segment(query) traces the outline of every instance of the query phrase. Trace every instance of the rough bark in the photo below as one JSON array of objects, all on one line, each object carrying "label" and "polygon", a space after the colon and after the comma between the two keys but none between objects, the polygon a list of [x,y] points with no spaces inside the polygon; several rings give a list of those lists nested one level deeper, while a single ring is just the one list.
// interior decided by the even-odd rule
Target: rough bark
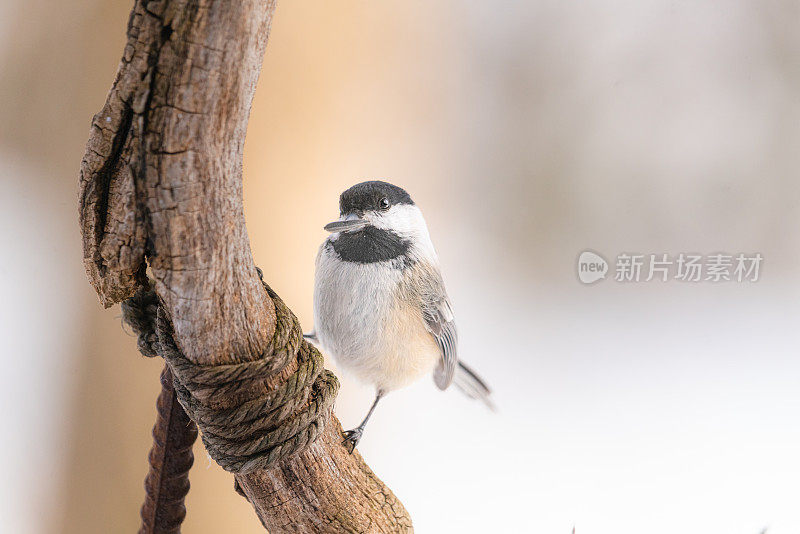
[{"label": "rough bark", "polygon": [[[83,233],[84,259],[88,277],[106,308],[132,295],[143,281],[147,264],[158,294],[173,323],[176,341],[184,354],[195,363],[222,363],[255,359],[269,343],[275,326],[274,304],[264,292],[253,263],[243,216],[242,193],[242,152],[248,116],[274,9],[274,1],[238,0],[136,0],[128,25],[128,41],[114,82],[103,109],[93,118],[91,133],[81,167],[80,225]],[[390,532],[411,530],[411,521],[402,505],[357,454],[349,455],[342,446],[338,421],[309,449],[271,469],[236,478],[265,526],[272,532]]]}]

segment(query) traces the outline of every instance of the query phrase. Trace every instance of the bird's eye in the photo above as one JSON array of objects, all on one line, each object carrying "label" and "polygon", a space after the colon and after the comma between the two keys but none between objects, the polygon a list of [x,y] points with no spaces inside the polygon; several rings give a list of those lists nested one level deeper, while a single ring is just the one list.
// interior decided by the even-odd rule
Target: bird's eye
[{"label": "bird's eye", "polygon": [[386,210],[390,207],[390,203],[388,199],[389,198],[384,197],[382,198],[381,198],[379,202],[379,206],[381,210]]}]

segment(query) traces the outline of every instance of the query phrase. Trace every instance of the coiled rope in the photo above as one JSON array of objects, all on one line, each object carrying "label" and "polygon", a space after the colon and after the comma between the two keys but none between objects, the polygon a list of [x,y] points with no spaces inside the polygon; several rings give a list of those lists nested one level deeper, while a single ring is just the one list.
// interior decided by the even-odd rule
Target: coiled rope
[{"label": "coiled rope", "polygon": [[[322,356],[316,348],[304,341],[298,319],[265,282],[264,287],[275,305],[276,325],[274,337],[260,358],[235,364],[197,365],[187,359],[179,350],[173,338],[172,327],[152,285],[142,288],[122,305],[124,319],[138,334],[138,349],[146,357],[162,356],[173,372],[176,395],[187,414],[199,427],[202,440],[210,456],[228,472],[246,473],[263,468],[306,448],[320,436],[329,417],[339,385],[335,376],[324,368]],[[275,385],[268,386],[267,381],[280,373],[296,356],[298,369]]]}]

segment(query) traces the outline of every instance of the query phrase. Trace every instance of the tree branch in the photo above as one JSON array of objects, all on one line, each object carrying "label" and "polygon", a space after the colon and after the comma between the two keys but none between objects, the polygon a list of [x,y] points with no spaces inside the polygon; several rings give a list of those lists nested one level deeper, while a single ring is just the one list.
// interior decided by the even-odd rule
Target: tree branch
[{"label": "tree branch", "polygon": [[[93,119],[91,133],[81,167],[80,220],[84,243],[84,260],[88,276],[106,308],[129,297],[143,284],[148,262],[157,293],[173,324],[177,344],[185,357],[198,364],[228,363],[255,359],[266,349],[275,329],[275,307],[261,285],[251,255],[242,208],[242,152],[248,116],[274,9],[274,1],[172,0],[137,0],[128,23],[128,41],[113,85],[103,108]],[[336,421],[309,449],[266,470],[236,477],[263,523],[270,531],[315,532],[387,532],[411,530],[411,521],[402,505],[357,454],[349,455],[341,445],[340,427]]]},{"label": "tree branch", "polygon": [[162,390],[157,401],[157,416],[153,431],[153,445],[148,457],[150,468],[144,484],[146,496],[140,512],[142,523],[138,534],[176,534],[180,532],[180,526],[186,514],[184,499],[189,490],[188,474],[194,460],[192,448],[197,436],[197,427],[187,416],[177,400],[173,387],[173,378],[168,366],[164,366],[161,376]]}]

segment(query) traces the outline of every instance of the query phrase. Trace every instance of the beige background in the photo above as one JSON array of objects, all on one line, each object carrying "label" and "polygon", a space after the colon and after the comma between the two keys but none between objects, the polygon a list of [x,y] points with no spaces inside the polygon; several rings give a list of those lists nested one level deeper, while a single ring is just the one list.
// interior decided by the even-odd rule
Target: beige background
[{"label": "beige background", "polygon": [[[385,399],[359,449],[408,507],[420,532],[559,532],[624,533],[787,533],[800,531],[796,481],[800,478],[798,329],[800,102],[800,8],[789,0],[709,2],[603,2],[311,1],[280,1],[251,117],[245,160],[245,207],[254,255],[269,281],[311,329],[313,262],[324,224],[336,216],[338,192],[362,179],[383,178],[406,187],[425,212],[461,328],[461,354],[493,384],[500,411],[495,415],[451,392],[440,394],[428,380]],[[121,329],[119,309],[101,310],[83,275],[76,219],[77,171],[92,114],[101,108],[123,46],[129,2],[8,0],[0,4],[0,249],[6,254],[0,265],[0,353],[0,397],[7,417],[0,441],[0,519],[6,532],[108,533],[136,530],[160,364],[137,356],[134,339]],[[588,247],[613,260],[618,253],[759,252],[766,258],[757,284],[601,283],[584,288],[575,277],[575,258]],[[260,532],[260,527],[246,502],[232,491],[232,477],[211,463],[198,445],[185,532]],[[368,407],[371,391],[345,377],[336,409],[345,426],[354,426]]]}]

